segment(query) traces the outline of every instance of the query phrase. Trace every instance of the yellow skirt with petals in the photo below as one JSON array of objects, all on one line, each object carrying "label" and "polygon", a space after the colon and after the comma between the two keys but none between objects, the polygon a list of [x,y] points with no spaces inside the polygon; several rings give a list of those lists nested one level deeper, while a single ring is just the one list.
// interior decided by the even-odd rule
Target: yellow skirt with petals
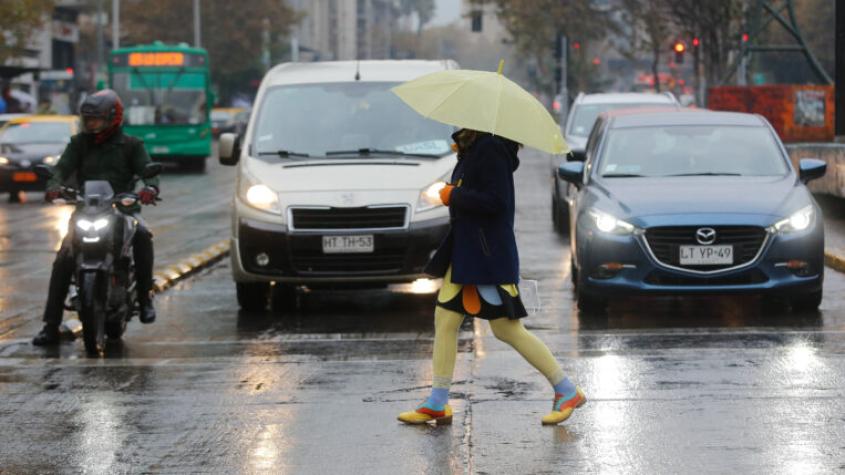
[{"label": "yellow skirt with petals", "polygon": [[483,285],[459,284],[452,282],[451,277],[452,269],[450,265],[443,279],[443,284],[437,297],[437,305],[441,307],[464,315],[492,320],[504,317],[515,319],[526,317],[527,313],[521,300],[517,284]]}]

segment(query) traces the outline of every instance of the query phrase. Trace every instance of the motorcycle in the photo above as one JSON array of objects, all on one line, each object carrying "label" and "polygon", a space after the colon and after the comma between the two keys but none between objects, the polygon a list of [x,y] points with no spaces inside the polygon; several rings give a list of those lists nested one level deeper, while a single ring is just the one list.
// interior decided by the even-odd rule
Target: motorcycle
[{"label": "motorcycle", "polygon": [[[71,252],[75,264],[66,309],[77,312],[81,323],[84,345],[87,352],[92,355],[101,355],[104,350],[106,337],[116,340],[121,338],[130,319],[138,313],[134,261],[132,245],[138,226],[136,218],[130,214],[132,209],[139,201],[139,196],[133,192],[115,194],[109,182],[96,180],[83,183],[81,194],[73,188],[63,186],[61,192],[62,198],[54,202],[75,204],[77,208],[71,217],[68,228],[71,234]],[[130,189],[134,190],[138,180],[155,177],[162,171],[161,163],[151,163],[146,166],[141,175],[133,178]],[[41,165],[36,167],[36,174],[49,179],[53,174],[49,167]]]}]

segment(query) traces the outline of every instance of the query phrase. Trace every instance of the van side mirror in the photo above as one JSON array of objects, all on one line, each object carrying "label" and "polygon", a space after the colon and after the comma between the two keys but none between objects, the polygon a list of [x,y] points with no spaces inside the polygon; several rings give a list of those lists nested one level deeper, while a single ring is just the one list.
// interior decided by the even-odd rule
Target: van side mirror
[{"label": "van side mirror", "polygon": [[238,135],[231,133],[224,133],[220,135],[218,143],[218,152],[219,164],[227,166],[235,166],[238,162],[241,151],[240,148],[240,138]]},{"label": "van side mirror", "polygon": [[827,163],[822,160],[813,158],[806,158],[799,161],[799,178],[805,184],[812,180],[823,177],[826,173]]},{"label": "van side mirror", "polygon": [[586,150],[573,150],[567,155],[566,159],[571,162],[573,161],[584,162],[586,159]]},{"label": "van side mirror", "polygon": [[574,162],[567,162],[560,166],[558,170],[558,176],[563,180],[573,184],[577,187],[580,187],[583,183],[584,163],[576,161]]}]

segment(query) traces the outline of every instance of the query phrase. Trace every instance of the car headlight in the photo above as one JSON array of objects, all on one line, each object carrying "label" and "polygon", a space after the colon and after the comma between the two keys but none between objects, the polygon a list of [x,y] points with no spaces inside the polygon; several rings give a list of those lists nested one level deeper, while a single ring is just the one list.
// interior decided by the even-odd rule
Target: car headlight
[{"label": "car headlight", "polygon": [[92,229],[98,231],[108,226],[109,222],[107,218],[101,218],[94,221],[83,219],[78,220],[76,224],[83,231],[88,231]]},{"label": "car headlight", "polygon": [[783,233],[802,231],[810,227],[814,220],[815,212],[813,205],[808,205],[790,216],[775,223],[773,226],[776,231]]},{"label": "car headlight", "polygon": [[416,209],[417,212],[427,211],[438,207],[443,206],[439,193],[446,186],[449,176],[448,174],[424,188],[421,192],[418,201]]},{"label": "car headlight", "polygon": [[607,213],[593,209],[588,212],[598,230],[605,233],[622,235],[634,233],[635,227],[631,224],[618,219]]},{"label": "car headlight", "polygon": [[241,197],[249,206],[263,211],[274,212],[280,212],[278,194],[266,185],[259,183],[245,173],[241,177]]},{"label": "car headlight", "polygon": [[10,160],[8,158],[0,156],[0,166],[4,166],[9,164],[10,162]]},{"label": "car headlight", "polygon": [[58,161],[59,157],[54,155],[49,155],[51,156],[46,156],[43,161],[43,163],[50,166],[55,165]]}]

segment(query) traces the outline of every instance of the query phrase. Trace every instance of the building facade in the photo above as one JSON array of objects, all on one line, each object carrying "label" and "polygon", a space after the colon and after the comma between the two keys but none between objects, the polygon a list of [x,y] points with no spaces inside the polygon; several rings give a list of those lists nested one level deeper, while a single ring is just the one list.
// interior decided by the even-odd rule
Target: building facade
[{"label": "building facade", "polygon": [[302,61],[376,59],[390,58],[392,54],[392,36],[397,27],[399,13],[397,1],[393,0],[288,0],[292,7],[303,13],[304,17],[293,33],[299,51],[298,59]]}]

